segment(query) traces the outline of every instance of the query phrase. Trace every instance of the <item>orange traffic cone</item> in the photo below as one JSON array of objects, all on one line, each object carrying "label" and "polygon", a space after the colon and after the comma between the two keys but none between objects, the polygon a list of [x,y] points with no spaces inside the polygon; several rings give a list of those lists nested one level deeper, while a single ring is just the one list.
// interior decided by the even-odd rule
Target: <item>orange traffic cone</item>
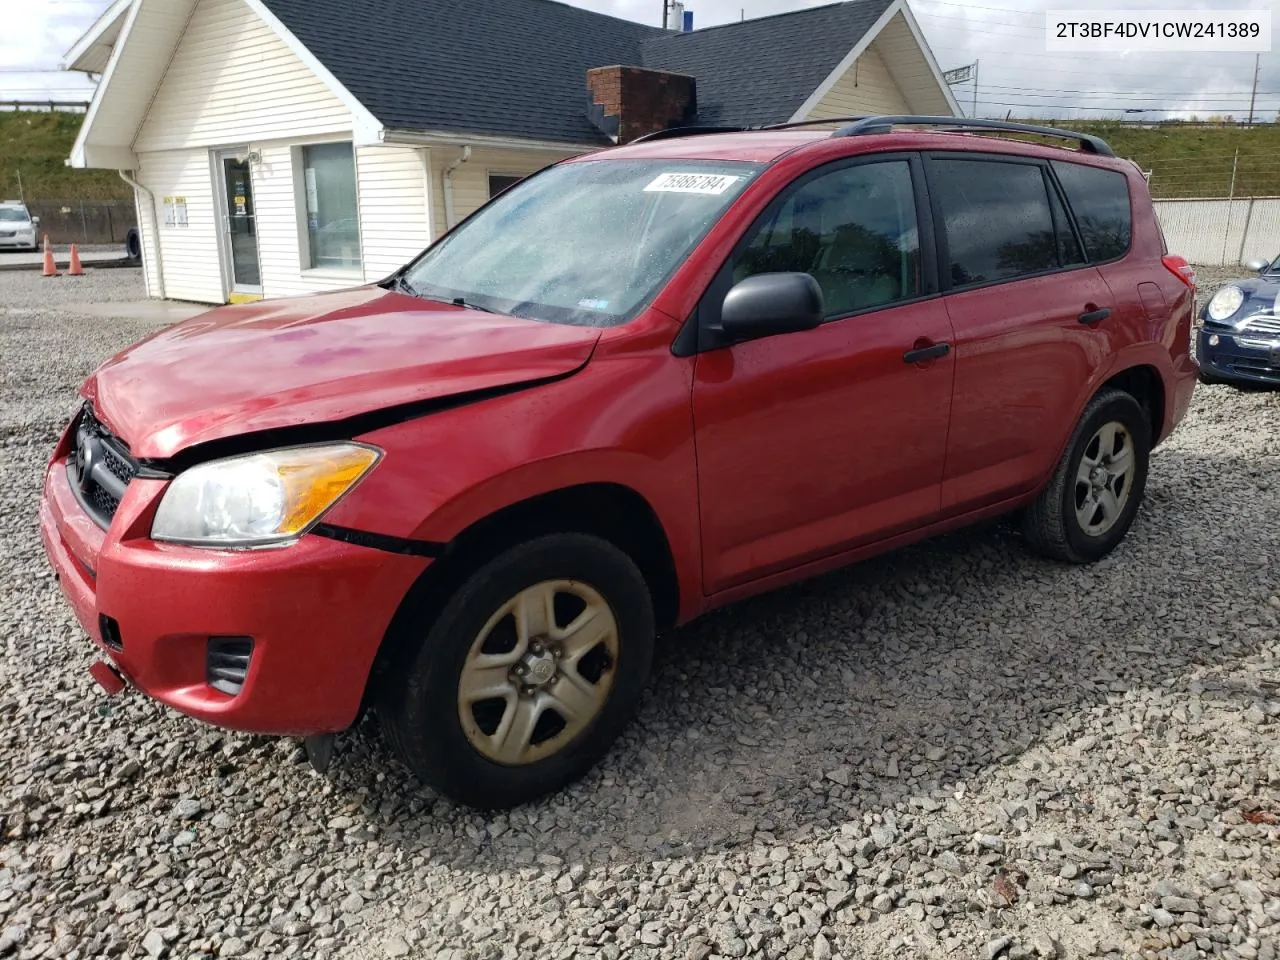
[{"label": "orange traffic cone", "polygon": [[47,233],[44,237],[44,246],[43,269],[42,276],[47,277],[55,277],[59,275],[52,250],[49,244]]},{"label": "orange traffic cone", "polygon": [[73,243],[70,248],[70,254],[68,276],[83,276],[85,272],[82,266],[78,252],[77,245]]}]

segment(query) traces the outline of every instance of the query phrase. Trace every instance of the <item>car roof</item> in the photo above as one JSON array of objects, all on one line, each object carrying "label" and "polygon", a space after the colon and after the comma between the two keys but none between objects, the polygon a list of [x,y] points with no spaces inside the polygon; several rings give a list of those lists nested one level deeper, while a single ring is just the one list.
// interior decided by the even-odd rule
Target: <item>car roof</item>
[{"label": "car roof", "polygon": [[770,164],[786,154],[825,143],[841,142],[844,154],[896,151],[947,151],[1000,153],[1046,159],[1071,160],[1123,171],[1131,162],[1070,147],[1018,140],[994,133],[899,129],[881,133],[869,133],[835,139],[829,129],[800,128],[796,129],[766,129],[740,132],[691,134],[684,136],[670,134],[654,140],[644,140],[575,157],[574,161],[600,159],[619,160],[642,159],[736,161]]}]

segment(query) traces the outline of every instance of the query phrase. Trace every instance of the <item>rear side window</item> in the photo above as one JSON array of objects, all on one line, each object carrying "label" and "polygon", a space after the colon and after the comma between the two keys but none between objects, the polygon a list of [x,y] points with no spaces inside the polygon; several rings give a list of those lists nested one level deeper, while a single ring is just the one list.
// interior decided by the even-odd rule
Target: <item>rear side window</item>
[{"label": "rear side window", "polygon": [[930,186],[940,207],[948,254],[946,269],[953,287],[1004,280],[1059,268],[1065,247],[1057,233],[1044,174],[1038,165],[987,160],[937,159],[930,162]]},{"label": "rear side window", "polygon": [[1054,161],[1053,166],[1075,216],[1089,259],[1094,262],[1116,259],[1124,255],[1130,247],[1132,226],[1128,180],[1122,173],[1068,162]]}]

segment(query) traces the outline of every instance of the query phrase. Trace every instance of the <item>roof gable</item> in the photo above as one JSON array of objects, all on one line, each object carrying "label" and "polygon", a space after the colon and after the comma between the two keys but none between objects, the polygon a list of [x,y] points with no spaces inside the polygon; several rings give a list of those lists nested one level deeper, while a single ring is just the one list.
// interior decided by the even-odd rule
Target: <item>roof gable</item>
[{"label": "roof gable", "polygon": [[[587,70],[614,65],[643,67],[695,76],[699,122],[749,127],[784,122],[806,113],[891,20],[903,22],[889,67],[896,79],[920,83],[919,100],[935,98],[934,86],[954,109],[954,104],[904,0],[854,0],[679,34],[548,0],[380,0],[377,5],[341,0],[242,0],[351,112],[354,140],[361,144],[423,136],[488,137],[580,146],[602,145],[611,141],[590,122]],[[133,167],[132,146],[197,0],[118,0],[69,55],[71,69],[89,69],[106,59],[104,74],[71,157],[74,166]],[[898,69],[910,60],[923,68]]]},{"label": "roof gable", "polygon": [[786,122],[890,8],[895,0],[854,0],[684,33],[675,33],[548,0],[385,0],[376,5],[353,4],[348,0],[259,0],[385,127],[501,135],[584,144],[601,143],[602,137],[586,114],[586,71],[594,67],[627,64],[695,76],[699,122],[746,125]]},{"label": "roof gable", "polygon": [[787,122],[877,21],[894,0],[862,0],[813,8],[681,34],[665,33],[645,40],[642,45],[643,66],[696,76],[699,123],[747,126]]}]

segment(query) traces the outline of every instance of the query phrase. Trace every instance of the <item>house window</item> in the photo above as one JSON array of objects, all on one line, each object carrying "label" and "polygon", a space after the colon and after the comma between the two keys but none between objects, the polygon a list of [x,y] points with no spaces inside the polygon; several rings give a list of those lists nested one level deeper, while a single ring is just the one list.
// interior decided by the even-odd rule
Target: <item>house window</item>
[{"label": "house window", "polygon": [[488,179],[489,193],[489,197],[492,198],[513,186],[525,178],[521,176],[493,174],[489,174]]},{"label": "house window", "polygon": [[354,153],[350,142],[309,145],[301,147],[303,187],[305,198],[308,265],[312,268],[360,269],[362,262],[359,236]]}]

